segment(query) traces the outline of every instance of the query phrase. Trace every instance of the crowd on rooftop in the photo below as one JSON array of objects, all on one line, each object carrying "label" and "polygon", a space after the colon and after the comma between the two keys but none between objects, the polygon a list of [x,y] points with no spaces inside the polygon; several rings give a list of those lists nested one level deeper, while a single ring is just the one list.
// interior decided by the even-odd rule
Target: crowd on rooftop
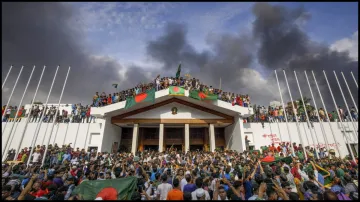
[{"label": "crowd on rooftop", "polygon": [[130,89],[124,90],[110,94],[103,92],[99,95],[98,91],[93,97],[93,105],[99,107],[123,101],[126,101],[126,98],[142,93],[152,88],[156,88],[156,91],[167,89],[171,86],[177,86],[182,87],[186,90],[198,90],[204,92],[209,92],[218,95],[218,99],[232,104],[241,106],[246,107],[250,106],[250,96],[246,95],[237,94],[229,92],[224,92],[220,89],[214,88],[211,86],[206,85],[199,81],[199,79],[193,78],[194,79],[180,77],[177,79],[173,77],[164,77],[160,78],[160,74],[154,81],[146,84],[139,84],[135,87]]},{"label": "crowd on rooftop", "polygon": [[[95,117],[91,116],[90,111],[91,113],[91,105],[83,106],[79,103],[80,104],[75,104],[71,105],[71,110],[70,114],[67,109],[63,109],[57,112],[58,107],[53,105],[46,106],[41,104],[37,104],[33,105],[31,109],[27,112],[23,106],[18,110],[16,106],[12,106],[6,107],[6,105],[2,107],[2,114],[5,118],[1,122],[20,122],[23,117],[29,117],[29,122],[41,122],[41,118],[44,123],[52,123],[55,118],[55,123],[90,123],[91,121],[95,121]],[[15,121],[15,117],[17,112],[18,111],[18,115]],[[7,109],[5,113],[5,108]],[[55,116],[56,113],[56,117]]]}]

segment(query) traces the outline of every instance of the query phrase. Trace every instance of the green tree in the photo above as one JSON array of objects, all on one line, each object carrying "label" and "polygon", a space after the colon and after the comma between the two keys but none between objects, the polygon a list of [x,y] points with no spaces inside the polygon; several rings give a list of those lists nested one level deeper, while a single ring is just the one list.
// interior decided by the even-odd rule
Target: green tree
[{"label": "green tree", "polygon": [[[306,111],[308,112],[313,110],[314,108],[314,107],[310,105],[310,103],[311,99],[306,97],[304,97],[304,102],[306,107]],[[300,97],[299,99],[297,99],[298,104],[297,111],[299,113],[304,113],[304,109],[303,105],[302,100]]]}]

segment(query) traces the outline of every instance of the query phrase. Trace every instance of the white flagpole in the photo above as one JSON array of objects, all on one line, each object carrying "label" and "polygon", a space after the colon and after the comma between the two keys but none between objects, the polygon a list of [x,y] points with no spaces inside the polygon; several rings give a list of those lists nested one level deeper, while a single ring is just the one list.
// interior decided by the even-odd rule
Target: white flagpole
[{"label": "white flagpole", "polygon": [[[328,140],[324,129],[322,120],[321,120],[319,115],[317,106],[316,101],[313,94],[310,83],[308,79],[308,77],[306,71],[304,71],[305,75],[310,91],[314,105],[316,111],[316,115],[320,124],[320,126],[325,142],[327,151],[329,151],[329,149]],[[335,140],[334,140],[335,142],[337,141]]]},{"label": "white flagpole", "polygon": [[[304,145],[302,139],[302,135],[300,131],[299,125],[297,117],[297,114],[295,112],[295,107],[294,105],[292,96],[288,82],[285,70],[283,70],[284,75],[287,86],[289,93],[289,94],[291,101],[292,106],[294,115],[295,117],[296,125],[298,133],[298,134],[300,141],[301,144]],[[305,147],[302,147],[304,151],[306,158],[307,160],[307,156],[306,152]],[[311,133],[311,130],[310,131]]]},{"label": "white flagpole", "polygon": [[347,82],[345,77],[342,71],[341,72],[342,76],[345,82],[347,88],[349,92],[350,96],[352,100],[357,113],[358,113],[358,109],[355,101],[353,97]]},{"label": "white flagpole", "polygon": [[[44,144],[44,143],[48,129],[49,123],[50,125],[49,120],[49,116],[46,124],[46,125],[44,137],[42,139],[41,146],[45,145]],[[50,107],[49,110],[50,112]],[[51,137],[51,134],[50,135]]]},{"label": "white flagpole", "polygon": [[48,148],[51,138],[54,126],[56,119],[60,106],[60,105],[62,98],[63,94],[67,81],[68,77],[71,67],[69,66],[65,80],[63,85],[62,92],[61,92],[58,104],[55,115],[54,114],[55,119],[54,117],[52,125],[50,132],[50,136],[49,136],[47,144],[44,146],[46,147],[45,150],[42,161],[42,165],[44,165],[44,163],[47,153]]},{"label": "white flagpole", "polygon": [[27,163],[27,167],[29,165],[30,161],[31,158],[34,150],[35,150],[34,146],[38,137],[40,129],[41,126],[43,122],[43,118],[46,111],[46,109],[50,95],[52,91],[53,86],[58,72],[59,66],[57,66],[55,74],[51,85],[50,88],[45,104],[45,105],[40,116],[40,120],[37,124],[36,127],[31,144],[31,148]]},{"label": "white flagpole", "polygon": [[62,146],[63,145],[65,145],[66,138],[68,129],[70,123],[71,122],[67,123],[67,125],[64,137],[63,142]]},{"label": "white flagpole", "polygon": [[[278,129],[279,131],[280,139],[281,143],[283,141],[280,129],[279,124],[279,122],[277,122]],[[285,113],[285,112],[284,111],[284,113]]]},{"label": "white flagpole", "polygon": [[[3,121],[4,117],[5,117],[8,106],[11,100],[13,94],[16,87],[21,74],[24,66],[22,66],[19,73],[15,83],[13,87],[12,91],[9,98],[4,110],[4,114],[2,116],[1,121]],[[5,126],[2,131],[2,137],[3,135],[5,130]],[[8,121],[7,119],[6,124]]]},{"label": "white flagpole", "polygon": [[351,146],[346,135],[346,131],[341,118],[338,107],[337,108],[337,104],[334,97],[329,83],[325,72],[323,69],[323,73],[329,89],[330,91],[330,93],[332,97],[334,105],[335,105],[336,111],[338,115],[340,122],[341,127],[346,141],[348,145],[352,159],[353,159],[354,162],[355,160],[352,149],[351,150]]},{"label": "white flagpole", "polygon": [[[314,72],[312,71],[313,78],[315,82],[320,98],[321,101],[324,108],[324,109],[326,116],[326,117],[328,121],[327,121],[329,125],[334,141],[335,145],[336,143],[336,148],[339,154],[340,158],[342,158],[342,156],[340,152],[340,150],[337,143],[333,129],[328,114],[325,104],[323,100],[322,95],[317,82]],[[310,85],[307,75],[305,70],[305,72],[306,78],[308,82],[309,88],[310,86]],[[317,109],[317,114],[320,120],[320,118],[318,112],[318,110]],[[310,92],[312,92],[311,88],[310,87]]]},{"label": "white flagpole", "polygon": [[[307,142],[308,145],[312,145],[311,144],[309,140],[308,137],[306,130],[305,123],[302,124],[304,129],[305,135]],[[309,130],[311,130],[309,125],[307,123]],[[315,142],[312,143],[315,145]],[[303,147],[306,145],[302,145]],[[301,123],[300,124],[301,126]]]},{"label": "white flagpole", "polygon": [[11,65],[9,70],[4,80],[2,86],[2,90],[4,87],[6,82],[11,71],[13,66]]},{"label": "white flagpole", "polygon": [[[15,135],[15,132],[13,133],[12,134],[15,123],[18,127],[18,122],[16,122],[17,116],[18,118],[18,113],[22,105],[23,100],[32,77],[33,73],[35,69],[35,65],[32,70],[29,78],[25,88],[19,104],[15,115],[13,124],[11,126],[8,137],[6,138],[6,142],[2,152],[3,158],[7,156],[5,154],[4,156],[4,151],[8,151],[5,149],[10,148],[12,141]],[[10,138],[12,140],[9,142]],[[5,115],[5,110],[4,113]]]},{"label": "white flagpole", "polygon": [[358,84],[354,76],[352,71],[350,72],[355,83],[357,88],[358,88]]},{"label": "white flagpole", "polygon": [[32,108],[35,101],[36,97],[40,84],[42,80],[43,75],[46,68],[46,66],[44,66],[44,67],[40,76],[40,77],[35,93],[31,103],[28,117],[26,118],[26,122],[21,134],[22,134],[21,136],[20,143],[17,148],[16,153],[17,154],[14,158],[14,162],[16,159],[16,158],[20,152],[20,150],[23,140],[23,138],[25,134],[27,127],[27,126],[29,122],[31,117],[30,117],[32,112]]},{"label": "white flagpole", "polygon": [[81,122],[81,120],[80,120],[77,130],[74,143],[74,150],[76,148],[76,144],[79,130]]},{"label": "white flagpole", "polygon": [[342,96],[347,110],[348,111],[348,115],[351,123],[352,123],[351,125],[353,126],[354,132],[355,137],[357,137],[357,133],[356,135],[357,129],[354,123],[354,122],[350,113],[350,109],[349,108],[345,97],[343,93],[342,88],[339,82],[337,75],[335,71],[333,71],[334,74],[338,85]]},{"label": "white flagpole", "polygon": [[57,136],[60,125],[60,122],[59,124],[58,122],[56,131],[55,136],[53,142],[52,146],[53,145],[54,147],[56,140]]},{"label": "white flagpole", "polygon": [[86,133],[86,137],[85,141],[84,146],[85,151],[87,151],[87,147],[86,149],[88,137],[89,129],[91,122],[91,120],[88,125],[87,132]]},{"label": "white flagpole", "polygon": [[[286,122],[287,129],[290,141],[291,146],[292,144],[292,139],[290,134],[290,130],[289,128],[287,116],[286,112],[285,108],[286,110],[283,100],[281,90],[279,83],[279,82],[276,70],[274,70],[275,72],[275,74],[277,82],[280,95],[282,105],[284,112],[284,114]],[[291,148],[293,156],[295,156],[294,149],[292,146]],[[305,154],[304,154],[307,159],[307,155],[305,151]]]},{"label": "white flagpole", "polygon": [[[307,122],[311,127],[309,128],[310,132],[310,135],[314,142],[314,135],[315,135],[316,141],[319,147],[320,147],[320,144],[318,140],[316,132],[314,128],[310,122],[307,111],[305,102],[304,101],[302,93],[298,80],[296,72],[294,71],[295,78],[299,89],[300,95],[303,105],[305,114],[307,121]],[[311,133],[313,128],[315,134]],[[317,152],[317,157],[319,158],[318,154]]]}]

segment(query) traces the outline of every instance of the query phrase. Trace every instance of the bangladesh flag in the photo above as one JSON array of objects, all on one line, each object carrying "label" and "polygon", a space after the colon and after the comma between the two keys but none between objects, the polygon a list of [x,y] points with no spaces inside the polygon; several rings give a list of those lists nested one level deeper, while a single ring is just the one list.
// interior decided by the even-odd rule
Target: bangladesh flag
[{"label": "bangladesh flag", "polygon": [[275,163],[275,164],[281,161],[283,161],[287,164],[290,165],[288,164],[292,163],[292,157],[290,156],[286,157],[282,157],[284,158],[276,157],[277,158],[271,157],[273,158],[265,157],[265,158],[261,160],[262,165],[267,165],[267,164],[269,165],[273,163]]},{"label": "bangladesh flag", "polygon": [[214,94],[210,94],[202,92],[198,90],[191,90],[189,96],[191,97],[198,100],[217,100],[218,96]]},{"label": "bangladesh flag", "polygon": [[135,177],[127,177],[119,179],[103,180],[85,181],[80,184],[80,185],[76,187],[72,193],[72,195],[78,195],[81,200],[95,200],[98,194],[101,195],[103,189],[109,188],[113,188],[117,190],[117,199],[120,200],[131,200],[132,195],[135,190],[137,186],[137,178]]},{"label": "bangladesh flag", "polygon": [[185,95],[185,91],[184,88],[179,87],[175,86],[170,86],[169,90],[169,94],[172,95],[183,96]]},{"label": "bangladesh flag", "polygon": [[154,102],[155,100],[155,88],[150,89],[152,90],[147,90],[146,92],[142,93],[139,94],[134,97],[128,97],[126,100],[126,104],[125,109],[131,108],[132,107],[138,103],[143,102]]},{"label": "bangladesh flag", "polygon": [[176,78],[177,80],[180,76],[181,70],[181,62],[178,67],[178,69],[176,74]]}]

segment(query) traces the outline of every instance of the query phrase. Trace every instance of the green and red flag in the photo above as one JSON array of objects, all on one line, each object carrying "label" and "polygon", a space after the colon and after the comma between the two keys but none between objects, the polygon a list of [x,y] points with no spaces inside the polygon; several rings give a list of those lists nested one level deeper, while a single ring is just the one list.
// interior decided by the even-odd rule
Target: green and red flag
[{"label": "green and red flag", "polygon": [[176,86],[170,86],[169,91],[169,93],[170,95],[183,96],[185,95],[185,91],[184,88],[183,88]]},{"label": "green and red flag", "polygon": [[280,158],[282,157],[278,157],[268,156],[266,157],[261,160],[261,164],[264,165],[269,165],[273,163],[275,163],[275,164],[281,161],[283,161],[287,164],[290,165],[288,164],[292,163],[292,158],[291,156]]},{"label": "green and red flag", "polygon": [[[132,195],[135,190],[136,190],[137,186],[137,178],[135,177],[128,177],[119,179],[104,180],[84,181],[79,185],[75,188],[71,195],[78,195],[78,197],[82,200],[93,200],[104,191],[108,188],[113,188],[117,190],[117,199],[120,200],[131,200]],[[116,194],[112,194],[110,195],[114,195]],[[104,198],[104,196],[101,197]],[[108,195],[110,194],[109,192]],[[107,199],[102,199],[105,200]]]},{"label": "green and red flag", "polygon": [[126,100],[125,110],[132,107],[138,103],[145,102],[154,102],[155,100],[155,88],[152,88],[152,89],[145,91],[147,92],[141,93],[133,97],[128,97]]},{"label": "green and red flag", "polygon": [[210,94],[202,92],[198,90],[192,90],[191,92],[190,90],[189,96],[195,99],[202,100],[217,100],[218,96],[214,94]]}]

